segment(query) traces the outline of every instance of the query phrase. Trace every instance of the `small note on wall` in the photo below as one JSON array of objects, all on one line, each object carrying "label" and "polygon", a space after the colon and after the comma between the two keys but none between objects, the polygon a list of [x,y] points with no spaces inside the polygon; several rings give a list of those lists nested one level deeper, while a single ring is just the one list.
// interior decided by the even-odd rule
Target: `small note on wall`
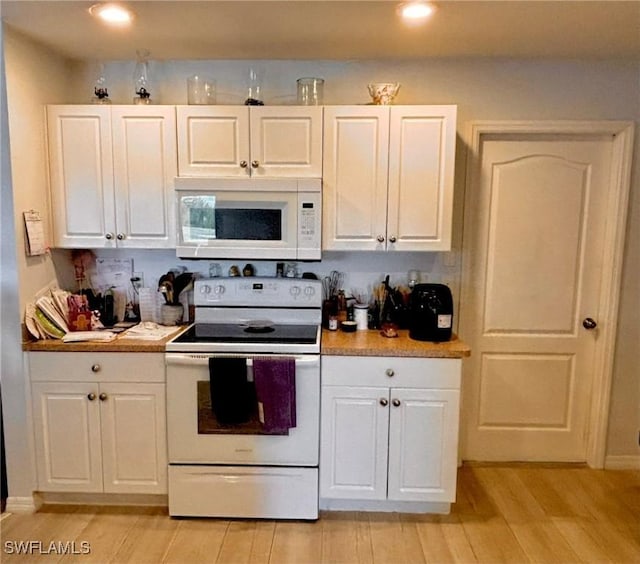
[{"label": "small note on wall", "polygon": [[26,244],[26,252],[28,256],[45,255],[46,249],[43,222],[39,211],[30,210],[23,213],[26,231],[26,236],[25,240]]}]

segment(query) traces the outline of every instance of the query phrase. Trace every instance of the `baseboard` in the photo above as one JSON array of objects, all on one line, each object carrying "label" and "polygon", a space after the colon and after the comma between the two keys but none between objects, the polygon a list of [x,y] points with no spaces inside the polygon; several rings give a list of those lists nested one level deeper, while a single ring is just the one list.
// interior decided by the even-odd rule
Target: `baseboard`
[{"label": "baseboard", "polygon": [[36,498],[43,504],[84,505],[120,505],[143,506],[152,506],[167,507],[168,503],[168,499],[167,495],[159,494],[120,494],[86,493],[50,492],[36,492]]},{"label": "baseboard", "polygon": [[26,497],[8,497],[6,504],[6,513],[34,513],[40,506],[37,500],[32,496]]},{"label": "baseboard", "polygon": [[605,458],[605,469],[610,470],[637,469],[640,469],[640,455],[610,455]]},{"label": "baseboard", "polygon": [[438,514],[450,514],[451,504],[447,502],[406,502],[383,500],[346,500],[338,499],[320,498],[319,503],[319,509],[329,511],[349,511],[382,512],[419,513]]}]

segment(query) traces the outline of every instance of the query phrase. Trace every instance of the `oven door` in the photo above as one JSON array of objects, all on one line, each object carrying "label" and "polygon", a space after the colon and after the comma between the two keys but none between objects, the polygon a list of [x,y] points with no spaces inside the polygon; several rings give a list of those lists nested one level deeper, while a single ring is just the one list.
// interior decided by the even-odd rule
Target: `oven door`
[{"label": "oven door", "polygon": [[293,191],[255,191],[246,189],[205,192],[201,191],[177,190],[178,223],[177,256],[187,258],[243,258],[266,259],[296,259],[297,253],[298,194]]},{"label": "oven door", "polygon": [[[297,427],[289,429],[289,435],[237,434],[232,431],[211,433],[202,431],[202,420],[199,424],[199,388],[202,397],[203,383],[209,383],[209,356],[215,355],[166,353],[167,377],[167,423],[169,464],[280,465],[285,466],[317,466],[319,454],[319,429],[320,373],[319,355],[295,355],[296,411]],[[251,355],[241,355],[247,357],[249,367],[252,362]]]}]

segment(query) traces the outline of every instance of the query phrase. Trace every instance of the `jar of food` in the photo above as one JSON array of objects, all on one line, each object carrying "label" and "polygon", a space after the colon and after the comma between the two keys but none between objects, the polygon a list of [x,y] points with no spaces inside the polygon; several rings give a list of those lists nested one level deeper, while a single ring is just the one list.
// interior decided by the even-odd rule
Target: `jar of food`
[{"label": "jar of food", "polygon": [[368,305],[364,304],[358,303],[353,306],[354,310],[354,321],[356,322],[357,330],[368,330]]}]

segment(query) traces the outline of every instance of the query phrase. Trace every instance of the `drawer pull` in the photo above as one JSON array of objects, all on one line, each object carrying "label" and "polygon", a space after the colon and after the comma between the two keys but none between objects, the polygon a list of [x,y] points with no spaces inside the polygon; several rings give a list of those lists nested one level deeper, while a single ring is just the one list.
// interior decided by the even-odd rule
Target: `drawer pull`
[{"label": "drawer pull", "polygon": [[88,400],[90,401],[94,401],[96,398],[96,394],[94,393],[89,393],[87,396]]},{"label": "drawer pull", "polygon": [[108,398],[107,394],[105,393],[100,393],[99,397],[100,401],[106,401]]},{"label": "drawer pull", "polygon": [[398,399],[394,399],[393,398],[392,403],[394,407],[399,407],[401,405],[401,401]]},{"label": "drawer pull", "polygon": [[101,370],[101,366],[98,364],[93,364],[91,368],[92,372],[96,373],[100,371]]},{"label": "drawer pull", "polygon": [[388,400],[385,398],[380,398],[379,402],[381,406],[386,407],[388,404]]},{"label": "drawer pull", "polygon": [[389,377],[393,377],[395,374],[394,370],[390,368],[386,370],[385,374]]}]

